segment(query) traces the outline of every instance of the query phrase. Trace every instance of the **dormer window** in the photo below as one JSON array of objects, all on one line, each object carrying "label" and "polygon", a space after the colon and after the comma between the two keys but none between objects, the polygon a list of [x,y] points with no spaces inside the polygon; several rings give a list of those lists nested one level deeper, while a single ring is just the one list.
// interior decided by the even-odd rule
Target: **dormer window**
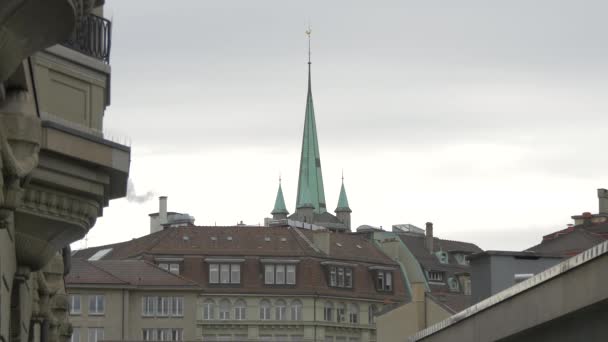
[{"label": "dormer window", "polygon": [[299,260],[270,259],[262,259],[261,261],[264,265],[264,284],[269,285],[296,285],[296,264],[299,263]]},{"label": "dormer window", "polygon": [[428,281],[431,282],[443,282],[444,280],[443,272],[437,271],[428,271]]},{"label": "dormer window", "polygon": [[370,266],[369,268],[372,273],[375,284],[376,290],[380,292],[393,292],[393,273],[396,269],[394,267],[382,266]]},{"label": "dormer window", "polygon": [[333,287],[350,289],[353,288],[354,281],[353,280],[353,271],[357,264],[353,264],[341,262],[325,261],[320,264],[326,267],[327,277],[329,286]]},{"label": "dormer window", "polygon": [[244,262],[244,259],[230,258],[206,258],[205,260],[208,264],[209,269],[208,278],[209,284],[235,285],[241,283],[241,267],[240,263]]},{"label": "dormer window", "polygon": [[449,264],[448,253],[444,251],[439,251],[435,253],[435,254],[438,259],[440,263],[445,264]]}]

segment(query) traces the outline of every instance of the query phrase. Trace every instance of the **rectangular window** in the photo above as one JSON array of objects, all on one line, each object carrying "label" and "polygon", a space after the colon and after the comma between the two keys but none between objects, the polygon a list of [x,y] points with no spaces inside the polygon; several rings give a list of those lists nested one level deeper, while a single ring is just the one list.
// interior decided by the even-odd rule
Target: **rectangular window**
[{"label": "rectangular window", "polygon": [[169,315],[169,313],[170,297],[158,297],[157,306],[157,315],[160,316],[165,317]]},{"label": "rectangular window", "polygon": [[347,288],[351,288],[353,287],[352,274],[352,269],[350,268],[345,268],[345,287]]},{"label": "rectangular window", "polygon": [[214,284],[220,283],[219,282],[219,264],[210,264],[209,267],[209,283]]},{"label": "rectangular window", "polygon": [[274,284],[274,265],[265,265],[265,284]]},{"label": "rectangular window", "polygon": [[230,274],[231,272],[231,277],[230,282],[233,284],[239,284],[240,282],[240,264],[232,264]]},{"label": "rectangular window", "polygon": [[178,317],[184,316],[183,315],[183,308],[184,298],[182,297],[170,297],[172,301],[171,310],[171,316]]},{"label": "rectangular window", "polygon": [[220,281],[222,284],[226,284],[230,283],[230,265],[228,264],[220,264]]},{"label": "rectangular window", "polygon": [[69,300],[69,313],[72,315],[80,315],[81,313],[81,296],[79,295],[70,295]]},{"label": "rectangular window", "polygon": [[376,287],[377,291],[383,291],[388,292],[392,291],[393,287],[392,280],[392,273],[391,271],[387,271],[379,270],[376,275]]},{"label": "rectangular window", "polygon": [[73,327],[73,331],[71,337],[70,342],[80,342],[80,328],[78,327]]},{"label": "rectangular window", "polygon": [[241,276],[241,268],[240,264],[233,264],[228,263],[224,264],[209,264],[209,284],[240,284]]},{"label": "rectangular window", "polygon": [[329,269],[329,280],[330,286],[334,287],[347,288],[353,288],[353,270],[351,267],[331,266]]},{"label": "rectangular window", "polygon": [[337,274],[336,267],[332,266],[331,268],[330,266],[330,286],[337,286]]},{"label": "rectangular window", "polygon": [[89,314],[92,315],[103,315],[105,311],[105,299],[104,295],[90,295],[89,298]]},{"label": "rectangular window", "polygon": [[327,321],[333,321],[333,308],[328,306],[327,305],[324,309],[324,320]]},{"label": "rectangular window", "polygon": [[275,284],[281,284],[279,285],[285,284],[285,265],[276,265]]},{"label": "rectangular window", "polygon": [[296,266],[294,265],[287,265],[286,268],[286,283],[290,285],[295,285],[296,283]]},{"label": "rectangular window", "polygon": [[337,317],[337,321],[340,322],[344,322],[345,320],[345,307],[338,307],[336,311]]},{"label": "rectangular window", "polygon": [[157,297],[153,296],[145,296],[143,297],[142,298],[142,315],[145,316],[152,316],[156,315],[156,305]]},{"label": "rectangular window", "polygon": [[96,342],[100,341],[104,339],[104,328],[98,327],[94,327],[92,328],[88,328],[88,342]]},{"label": "rectangular window", "polygon": [[169,269],[170,272],[175,274],[179,274],[180,272],[179,264],[170,264]]},{"label": "rectangular window", "polygon": [[146,329],[142,329],[142,337],[143,341],[157,341],[157,338],[156,329],[144,328]]},{"label": "rectangular window", "polygon": [[428,279],[429,281],[433,281],[442,282],[443,280],[443,272],[433,271],[429,271],[428,274]]},{"label": "rectangular window", "polygon": [[167,263],[159,263],[158,265],[161,269],[166,270],[168,271],[169,269],[169,264]]},{"label": "rectangular window", "polygon": [[295,285],[297,276],[296,275],[296,265],[288,264],[268,264],[264,266],[265,280],[265,284],[286,285]]},{"label": "rectangular window", "polygon": [[342,267],[338,267],[338,287],[344,287],[344,268]]}]

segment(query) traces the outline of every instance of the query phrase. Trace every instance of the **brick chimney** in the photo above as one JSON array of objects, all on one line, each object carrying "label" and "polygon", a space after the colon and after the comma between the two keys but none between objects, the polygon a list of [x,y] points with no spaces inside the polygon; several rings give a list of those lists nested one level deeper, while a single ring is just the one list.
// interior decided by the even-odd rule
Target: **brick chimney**
[{"label": "brick chimney", "polygon": [[427,249],[431,254],[434,252],[433,247],[434,240],[433,233],[433,223],[431,222],[427,222],[426,225],[426,230],[425,245]]},{"label": "brick chimney", "polygon": [[608,190],[602,188],[597,190],[599,203],[599,214],[608,214]]}]

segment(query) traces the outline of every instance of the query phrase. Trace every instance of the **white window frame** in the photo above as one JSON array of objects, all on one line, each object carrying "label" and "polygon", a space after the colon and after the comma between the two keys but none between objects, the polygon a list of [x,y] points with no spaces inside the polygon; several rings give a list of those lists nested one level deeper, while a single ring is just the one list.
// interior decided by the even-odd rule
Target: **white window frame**
[{"label": "white window frame", "polygon": [[[81,295],[77,294],[71,294],[69,300],[69,314],[72,315],[78,315],[82,314],[82,300]],[[77,303],[78,305],[75,304]]]},{"label": "white window frame", "polygon": [[274,284],[275,282],[275,265],[273,264],[268,264],[266,265],[265,266],[265,284]]},{"label": "white window frame", "polygon": [[157,300],[158,300],[156,296],[143,296],[142,299],[142,316],[147,317],[152,317],[156,315],[156,310]]},{"label": "white window frame", "polygon": [[277,300],[275,303],[275,320],[287,320],[287,305],[285,301],[283,300]]},{"label": "white window frame", "polygon": [[70,337],[70,342],[80,342],[81,337],[80,334],[80,327],[73,327],[72,335]]},{"label": "white window frame", "polygon": [[303,306],[302,302],[298,300],[293,300],[290,305],[290,316],[291,320],[298,321],[302,320]]},{"label": "white window frame", "polygon": [[331,266],[330,269],[330,286],[335,287],[337,286],[337,269],[335,266]]},{"label": "white window frame", "polygon": [[335,311],[333,303],[329,302],[326,302],[324,305],[324,321],[333,322],[334,320],[334,311]]},{"label": "white window frame", "polygon": [[354,324],[358,324],[359,322],[359,309],[358,305],[354,304],[349,304],[348,309],[348,311],[349,323]]},{"label": "white window frame", "polygon": [[219,319],[222,320],[230,320],[230,314],[232,309],[232,305],[229,299],[221,299],[219,303]]},{"label": "white window frame", "polygon": [[230,283],[233,284],[240,284],[241,269],[240,264],[231,264],[230,267]]},{"label": "white window frame", "polygon": [[209,283],[212,284],[219,284],[220,282],[220,264],[214,263],[210,264],[209,265]]},{"label": "white window frame", "polygon": [[439,282],[443,282],[443,272],[439,271],[428,271],[428,280],[430,281]]},{"label": "white window frame", "polygon": [[145,341],[156,341],[158,340],[157,329],[153,328],[143,328],[142,331],[142,340]]},{"label": "white window frame", "polygon": [[247,312],[247,306],[245,301],[240,299],[236,301],[235,300],[234,309],[234,319],[237,320],[246,320]]},{"label": "white window frame", "polygon": [[94,295],[89,295],[89,312],[88,310],[89,315],[104,315],[105,313],[105,295],[100,294],[96,294]]},{"label": "white window frame", "polygon": [[[104,339],[104,333],[105,335],[104,328],[102,327],[89,327],[88,330],[87,338],[87,342],[97,342]],[[94,336],[93,337],[93,338],[90,337]]]},{"label": "white window frame", "polygon": [[176,297],[170,297],[171,299],[171,306],[170,315],[174,317],[183,317],[183,315],[184,297],[178,296]]},{"label": "white window frame", "polygon": [[[271,318],[271,305],[270,301],[266,300],[261,300],[259,306],[259,316],[260,320],[270,320]],[[263,305],[266,304],[268,305]]]},{"label": "white window frame", "polygon": [[203,312],[202,319],[205,320],[213,320],[214,318],[214,311],[215,303],[212,299],[208,299],[203,302]]},{"label": "white window frame", "polygon": [[346,305],[343,303],[339,303],[336,310],[336,321],[340,323],[346,321]]},{"label": "white window frame", "polygon": [[220,264],[220,273],[219,271],[220,277],[220,284],[229,284],[230,282],[230,264]]},{"label": "white window frame", "polygon": [[180,273],[180,265],[176,263],[172,263],[170,264],[169,265],[169,272],[179,275]]},{"label": "white window frame", "polygon": [[295,285],[296,283],[296,265],[291,264],[287,264],[286,267],[286,284],[289,285]]},{"label": "white window frame", "polygon": [[162,297],[158,297],[156,311],[156,315],[160,317],[168,317],[170,312],[171,298],[172,297],[160,296]]},{"label": "white window frame", "polygon": [[377,270],[379,271],[376,271],[376,287],[377,291],[386,292],[392,292],[393,290],[393,281],[392,283],[393,276],[392,271],[381,270]]},{"label": "white window frame", "polygon": [[278,264],[276,265],[275,266],[275,284],[278,285],[284,285],[285,283],[285,276],[286,276],[285,272],[286,268],[284,264]]}]

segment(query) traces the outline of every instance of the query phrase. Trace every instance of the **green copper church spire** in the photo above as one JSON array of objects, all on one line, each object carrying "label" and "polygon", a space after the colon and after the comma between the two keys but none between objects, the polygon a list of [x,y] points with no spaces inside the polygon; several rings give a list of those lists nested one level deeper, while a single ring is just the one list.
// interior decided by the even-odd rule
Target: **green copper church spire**
[{"label": "green copper church spire", "polygon": [[342,176],[342,183],[337,207],[336,212],[342,211],[346,211],[351,212],[351,210],[349,206],[347,197],[344,184],[344,179]]},{"label": "green copper church spire", "polygon": [[306,103],[305,118],[300,165],[299,174],[296,207],[297,208],[304,204],[308,204],[306,197],[310,196],[308,199],[313,206],[316,213],[322,213],[326,212],[326,207],[319,149],[313,103],[311,85],[310,37],[310,28],[305,32],[308,36],[309,42],[308,79],[308,90]]},{"label": "green copper church spire", "polygon": [[279,179],[279,186],[276,198],[274,207],[271,213],[273,215],[285,215],[289,214],[289,213],[286,208],[286,207],[282,190],[281,181],[280,177]]}]

